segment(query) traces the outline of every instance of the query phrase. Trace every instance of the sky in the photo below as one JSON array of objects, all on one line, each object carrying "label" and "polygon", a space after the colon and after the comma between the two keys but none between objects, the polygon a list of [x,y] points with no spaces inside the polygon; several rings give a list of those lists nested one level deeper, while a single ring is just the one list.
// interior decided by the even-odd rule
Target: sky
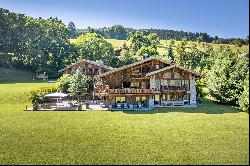
[{"label": "sky", "polygon": [[249,0],[0,0],[0,8],[4,8],[9,10],[12,12],[22,13],[34,17],[41,17],[43,18],[56,17],[61,20],[67,25],[72,20],[78,29],[90,27],[95,28],[108,27],[117,24],[123,25],[125,27],[140,29],[141,28],[152,28],[163,29],[180,30],[192,32],[205,32],[212,36],[218,35],[217,36],[225,38],[237,37],[244,38],[249,35]]}]

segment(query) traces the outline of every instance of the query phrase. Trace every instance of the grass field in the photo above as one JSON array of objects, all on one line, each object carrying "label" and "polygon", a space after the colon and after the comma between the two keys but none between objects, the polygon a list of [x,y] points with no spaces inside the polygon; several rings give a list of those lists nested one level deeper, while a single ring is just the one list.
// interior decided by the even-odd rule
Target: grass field
[{"label": "grass field", "polygon": [[[222,44],[215,44],[207,43],[212,46],[215,50],[220,48],[220,46],[229,46],[232,50],[234,52],[241,51],[239,52],[245,53],[249,52],[249,47],[248,45],[244,45],[240,47],[236,45]],[[159,54],[162,55],[166,54],[166,48],[167,48],[170,41],[171,40],[160,40],[160,44],[157,50],[158,50]],[[128,45],[130,45],[130,42],[125,40],[107,39],[106,40],[112,44],[114,48],[120,48],[125,42]],[[190,47],[195,44],[198,48],[200,50],[204,50],[203,47],[204,49],[203,43],[192,42],[188,41],[187,47]],[[175,41],[175,46],[177,46],[180,42],[181,41]]]},{"label": "grass field", "polygon": [[45,83],[33,83],[31,79],[21,83],[15,82],[0,82],[0,164],[242,164],[249,164],[249,115],[234,108],[209,102],[205,102],[201,107],[195,108],[177,108],[155,109],[149,112],[141,111],[117,111],[113,112],[109,111],[23,111],[26,104],[31,104],[27,101],[30,90],[42,86],[48,86],[53,84]]}]

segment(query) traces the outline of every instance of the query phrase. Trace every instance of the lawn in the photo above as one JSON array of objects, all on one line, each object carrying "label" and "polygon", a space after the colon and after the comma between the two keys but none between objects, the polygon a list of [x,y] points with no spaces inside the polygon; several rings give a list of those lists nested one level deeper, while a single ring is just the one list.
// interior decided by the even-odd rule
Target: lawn
[{"label": "lawn", "polygon": [[23,111],[26,104],[31,104],[27,101],[30,90],[38,87],[52,85],[48,83],[33,83],[31,80],[30,83],[0,83],[0,164],[249,164],[249,115],[234,108],[227,106],[206,102],[200,108],[177,108],[155,109],[149,112],[143,111],[32,111]]}]

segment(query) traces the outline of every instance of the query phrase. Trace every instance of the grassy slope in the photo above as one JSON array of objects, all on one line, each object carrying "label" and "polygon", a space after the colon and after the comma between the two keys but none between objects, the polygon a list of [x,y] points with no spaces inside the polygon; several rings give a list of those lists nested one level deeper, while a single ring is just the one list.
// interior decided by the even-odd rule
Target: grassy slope
[{"label": "grassy slope", "polygon": [[[27,95],[31,89],[49,84],[46,83],[5,83],[1,82],[0,87],[0,164],[7,164],[233,164],[248,164],[249,148],[248,126],[249,122],[248,114],[241,112],[231,107],[213,104],[209,102],[198,108],[155,109],[150,112],[137,111],[133,112],[85,111],[63,111],[59,112],[55,111],[30,111],[28,112],[22,111],[27,100]],[[23,94],[20,100],[14,94],[16,94]]]},{"label": "grassy slope", "polygon": [[[236,45],[220,44],[209,44],[215,49],[221,48],[219,47],[222,46],[229,46],[235,53],[238,50],[242,52],[248,52],[249,50],[249,49],[248,45],[244,45],[241,47],[240,47]],[[125,40],[108,39],[105,39],[112,44],[114,48],[118,48],[121,47],[124,42],[128,45],[130,44],[130,42]],[[161,55],[165,54],[167,45],[168,45],[169,41],[170,40],[161,40],[158,49],[159,54]],[[194,44],[196,44],[201,51],[203,49],[203,45],[202,43],[192,42],[189,41],[187,45],[189,47],[190,47]],[[176,47],[180,42],[181,41],[176,41],[175,44]]]}]

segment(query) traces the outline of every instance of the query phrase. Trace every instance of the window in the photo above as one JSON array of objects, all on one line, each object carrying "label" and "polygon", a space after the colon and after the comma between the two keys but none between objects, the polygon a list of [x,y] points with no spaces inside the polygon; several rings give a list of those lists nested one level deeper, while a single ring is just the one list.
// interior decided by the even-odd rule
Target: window
[{"label": "window", "polygon": [[99,74],[99,69],[95,68],[97,69],[94,69],[94,73],[97,74]]},{"label": "window", "polygon": [[168,94],[167,96],[167,100],[172,100],[172,95]]},{"label": "window", "polygon": [[183,100],[183,95],[182,94],[178,94],[180,95],[176,95],[178,96],[178,100]]},{"label": "window", "polygon": [[116,97],[116,101],[117,103],[124,102],[125,102],[125,97]]},{"label": "window", "polygon": [[141,72],[138,70],[134,70],[133,72],[132,70],[132,74],[139,74]]},{"label": "window", "polygon": [[163,95],[162,96],[162,100],[163,100],[167,99],[165,97],[167,96]]},{"label": "window", "polygon": [[185,94],[183,98],[183,100],[188,100],[189,99],[189,95],[187,94]]},{"label": "window", "polygon": [[146,101],[146,97],[142,97],[142,101]]},{"label": "window", "polygon": [[140,101],[140,97],[136,97],[136,101]]},{"label": "window", "polygon": [[168,80],[161,80],[161,85],[166,86],[168,86]]},{"label": "window", "polygon": [[155,95],[155,101],[160,101],[160,96],[159,95]]},{"label": "window", "polygon": [[94,69],[87,69],[87,74],[92,74],[93,70]]},{"label": "window", "polygon": [[174,86],[181,86],[181,80],[169,80],[169,84],[167,85]]},{"label": "window", "polygon": [[163,76],[163,78],[171,78],[171,72],[165,72]]},{"label": "window", "polygon": [[132,82],[131,85],[131,87],[136,87],[137,89],[140,85],[139,82]]}]

